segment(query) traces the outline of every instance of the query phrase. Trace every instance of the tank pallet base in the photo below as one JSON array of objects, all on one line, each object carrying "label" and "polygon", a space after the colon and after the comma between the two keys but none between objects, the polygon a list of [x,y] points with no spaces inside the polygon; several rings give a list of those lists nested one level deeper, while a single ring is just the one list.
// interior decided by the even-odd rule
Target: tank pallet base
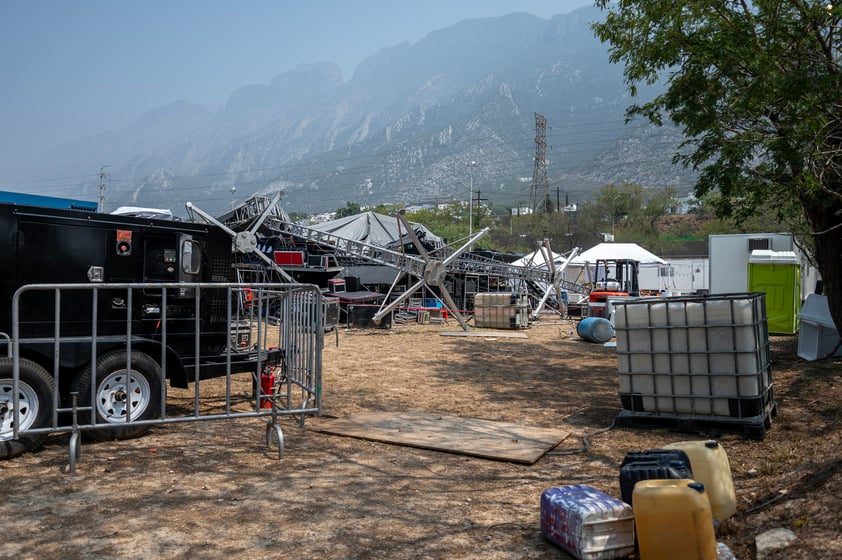
[{"label": "tank pallet base", "polygon": [[777,412],[777,405],[773,404],[767,415],[752,418],[732,419],[708,416],[704,417],[692,417],[657,415],[636,413],[626,410],[621,410],[617,417],[616,422],[617,426],[656,429],[664,429],[679,432],[710,435],[715,437],[725,434],[737,434],[753,440],[763,440],[767,431],[771,426],[772,418]]}]

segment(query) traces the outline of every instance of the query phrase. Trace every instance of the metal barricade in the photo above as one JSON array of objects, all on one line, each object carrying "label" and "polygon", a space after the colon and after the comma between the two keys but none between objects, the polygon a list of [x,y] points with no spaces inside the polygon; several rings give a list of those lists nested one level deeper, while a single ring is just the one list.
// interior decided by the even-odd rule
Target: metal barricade
[{"label": "metal barricade", "polygon": [[[306,416],[321,414],[323,323],[321,292],[317,286],[300,284],[238,283],[95,283],[87,284],[32,284],[17,289],[12,302],[12,396],[14,439],[70,432],[70,472],[81,453],[81,433],[134,436],[157,424],[267,416],[266,445],[270,447],[273,432],[277,438],[280,460],[283,456],[283,433],[277,421],[280,415],[298,416],[302,426]],[[29,410],[34,401],[49,407],[49,421]],[[21,418],[21,398],[24,410],[32,413],[32,422]]]}]

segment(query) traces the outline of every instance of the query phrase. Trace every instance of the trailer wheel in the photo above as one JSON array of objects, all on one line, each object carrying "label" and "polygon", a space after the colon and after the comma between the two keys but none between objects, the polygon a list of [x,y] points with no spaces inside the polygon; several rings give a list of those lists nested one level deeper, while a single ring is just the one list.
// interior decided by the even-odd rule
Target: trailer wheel
[{"label": "trailer wheel", "polygon": [[[127,422],[128,414],[131,409],[131,422],[156,418],[161,410],[161,402],[163,382],[161,369],[157,362],[142,352],[131,352],[131,372],[126,370],[127,356],[126,351],[116,351],[100,357],[96,364],[96,378],[94,392],[95,403],[90,405],[92,368],[90,366],[75,379],[70,390],[77,392],[80,406],[92,406],[97,424],[114,423],[114,427],[101,428],[85,431],[86,435],[97,441],[134,438],[143,435],[149,431],[150,425],[140,425],[118,426]],[[90,424],[89,413],[81,413],[80,418],[81,423]]]},{"label": "trailer wheel", "polygon": [[[53,378],[45,369],[36,363],[25,359],[19,359],[18,401],[20,430],[47,426],[53,409]],[[46,440],[47,434],[38,434],[22,436],[17,439],[13,439],[15,415],[14,408],[13,358],[0,358],[0,459],[9,459],[38,448]]]}]

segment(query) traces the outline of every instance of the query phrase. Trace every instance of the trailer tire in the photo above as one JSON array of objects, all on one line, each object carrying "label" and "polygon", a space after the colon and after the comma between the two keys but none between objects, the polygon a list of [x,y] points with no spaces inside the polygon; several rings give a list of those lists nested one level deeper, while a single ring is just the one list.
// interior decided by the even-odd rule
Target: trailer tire
[{"label": "trailer tire", "polygon": [[[118,440],[134,438],[145,434],[150,430],[150,425],[132,425],[120,427],[126,420],[129,407],[125,405],[131,395],[131,421],[154,419],[159,415],[162,405],[163,376],[159,364],[145,353],[135,351],[131,353],[131,373],[126,370],[127,355],[126,351],[115,351],[98,358],[96,365],[96,378],[94,392],[95,403],[90,404],[92,369],[91,365],[77,376],[71,386],[71,392],[77,392],[80,406],[85,407],[91,406],[95,414],[96,424],[112,423],[115,427],[99,428],[84,431],[85,435],[97,441]],[[90,424],[90,414],[84,411],[80,416],[80,424]],[[126,380],[131,387],[126,390]]]},{"label": "trailer tire", "polygon": [[[51,375],[42,367],[36,363],[25,359],[19,359],[19,386],[20,430],[47,426],[54,408],[53,397],[54,381]],[[5,357],[0,359],[0,459],[8,459],[16,457],[26,452],[34,450],[41,446],[47,437],[47,433],[22,436],[13,440],[14,417],[13,404],[13,358]]]}]

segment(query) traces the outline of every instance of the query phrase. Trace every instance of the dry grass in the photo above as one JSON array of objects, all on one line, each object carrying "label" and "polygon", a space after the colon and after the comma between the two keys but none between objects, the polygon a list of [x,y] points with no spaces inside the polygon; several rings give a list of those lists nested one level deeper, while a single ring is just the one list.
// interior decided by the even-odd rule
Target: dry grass
[{"label": "dry grass", "polygon": [[[53,437],[41,451],[0,464],[4,540],[0,541],[0,557],[33,558],[237,558],[241,557],[550,559],[566,557],[540,534],[538,510],[541,491],[552,486],[584,483],[619,497],[618,466],[628,450],[652,448],[698,435],[619,427],[593,435],[583,452],[581,435],[607,429],[620,408],[615,351],[577,339],[571,323],[548,319],[525,331],[528,339],[440,336],[440,331],[458,326],[401,326],[391,330],[341,330],[339,348],[328,334],[324,354],[324,413],[338,417],[364,411],[418,411],[513,422],[544,427],[562,426],[576,434],[535,464],[527,466],[320,434],[283,419],[287,453],[282,463],[263,443],[265,424],[261,419],[178,424],[157,428],[143,439],[84,445],[76,476],[67,474],[67,437]],[[775,392],[780,411],[763,442],[726,434],[720,440],[729,455],[738,496],[738,514],[720,527],[718,536],[742,559],[753,558],[753,536],[772,527],[788,527],[798,534],[796,544],[774,558],[803,559],[842,557],[842,473],[840,422],[842,379],[838,362],[805,362],[795,357],[795,338],[773,338]]]}]

